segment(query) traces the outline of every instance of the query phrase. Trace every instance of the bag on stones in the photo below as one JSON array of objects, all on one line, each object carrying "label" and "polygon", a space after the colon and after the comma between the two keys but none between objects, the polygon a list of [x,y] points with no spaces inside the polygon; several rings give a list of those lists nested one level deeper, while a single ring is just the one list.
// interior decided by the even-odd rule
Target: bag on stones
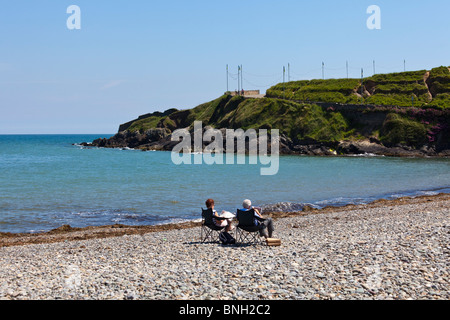
[{"label": "bag on stones", "polygon": [[221,232],[219,235],[219,239],[223,245],[231,244],[235,244],[235,239],[227,232]]}]

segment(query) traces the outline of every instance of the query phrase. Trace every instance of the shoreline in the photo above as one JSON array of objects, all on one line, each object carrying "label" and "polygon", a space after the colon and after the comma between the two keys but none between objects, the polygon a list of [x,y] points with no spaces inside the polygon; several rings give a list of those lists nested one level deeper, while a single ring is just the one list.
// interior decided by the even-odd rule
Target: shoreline
[{"label": "shoreline", "polygon": [[[189,229],[201,226],[201,222],[195,221],[188,221],[180,223],[172,223],[157,225],[148,225],[132,226],[120,224],[74,228],[68,225],[64,225],[56,229],[51,230],[47,232],[35,233],[8,233],[0,232],[0,248],[4,247],[19,246],[35,244],[43,244],[72,241],[109,238],[130,235],[144,235],[148,233],[152,233],[165,231]],[[446,193],[440,193],[435,195],[406,196],[395,199],[379,199],[367,204],[350,204],[343,206],[327,206],[320,209],[304,206],[303,211],[289,212],[265,212],[264,215],[275,220],[286,218],[349,211],[361,210],[371,208],[376,208],[389,207],[437,201],[450,200],[450,194]]]},{"label": "shoreline", "polygon": [[[200,227],[156,232],[136,234],[112,237],[103,229],[103,235],[85,232],[59,229],[59,242],[5,247],[0,248],[1,279],[0,284],[0,300],[167,300],[258,300],[448,300],[450,280],[449,258],[450,228],[450,193],[416,198],[402,198],[391,201],[382,200],[369,204],[309,211],[276,219],[274,236],[282,241],[280,246],[253,245],[222,245],[217,242],[200,242]],[[125,228],[114,228],[115,236]]]},{"label": "shoreline", "polygon": [[[322,143],[308,144],[298,145],[292,148],[284,144],[280,145],[279,156],[307,156],[330,157],[363,157],[372,156],[381,157],[404,158],[433,159],[450,159],[450,150],[443,150],[436,152],[425,146],[420,149],[416,149],[406,146],[401,146],[387,147],[371,141],[369,138],[361,141],[354,141],[348,140],[342,141],[338,144]],[[84,148],[111,149],[150,152],[158,151],[163,152],[172,152],[173,143],[168,141],[164,145],[159,145],[155,142],[150,146],[141,146],[131,147],[128,145],[118,145],[108,146],[94,142],[99,140],[104,142],[114,138],[115,134],[112,138],[100,138],[91,142],[72,143],[73,146]],[[334,149],[340,149],[339,153]]]}]

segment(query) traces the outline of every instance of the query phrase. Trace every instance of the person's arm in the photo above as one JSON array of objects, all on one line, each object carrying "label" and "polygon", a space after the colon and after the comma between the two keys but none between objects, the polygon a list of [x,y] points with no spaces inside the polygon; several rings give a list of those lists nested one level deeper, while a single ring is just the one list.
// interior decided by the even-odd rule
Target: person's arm
[{"label": "person's arm", "polygon": [[258,217],[263,218],[258,209],[257,208],[253,208],[255,213],[258,215],[256,216],[260,216]]},{"label": "person's arm", "polygon": [[259,221],[260,223],[266,220],[267,219],[264,219],[258,209],[259,208],[255,208],[253,207],[255,214],[255,220]]},{"label": "person's arm", "polygon": [[221,214],[220,216],[216,210],[214,210],[213,215],[214,218],[221,221],[221,220],[225,220],[226,219],[221,216]]}]

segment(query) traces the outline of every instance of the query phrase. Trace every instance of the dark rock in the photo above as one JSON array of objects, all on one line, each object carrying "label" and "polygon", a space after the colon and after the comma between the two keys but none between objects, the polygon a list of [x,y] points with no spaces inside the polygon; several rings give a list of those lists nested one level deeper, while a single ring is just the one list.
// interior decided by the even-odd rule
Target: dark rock
[{"label": "dark rock", "polygon": [[[310,140],[293,141],[285,135],[281,133],[279,142],[280,150],[280,154],[290,154],[320,156],[347,155],[361,155],[368,154],[401,157],[423,157],[427,156],[450,157],[450,150],[436,150],[434,146],[425,145],[418,149],[410,146],[398,145],[388,147],[384,145],[376,138],[372,137],[368,139],[353,141],[342,141],[338,143],[326,143]],[[167,127],[150,129],[142,133],[125,131],[118,133],[109,139],[103,138],[97,139],[90,143],[84,142],[80,144],[81,146],[92,147],[119,148],[130,148],[144,150],[171,151],[180,141],[171,141],[171,132]],[[227,153],[226,146],[226,128],[220,128],[223,138],[223,151]],[[190,128],[191,140],[191,147],[193,150],[194,144],[194,135],[193,128]],[[245,148],[247,153],[249,149],[249,142],[247,138]],[[237,152],[237,139],[234,142],[234,152]],[[271,152],[270,138],[267,147],[268,152]],[[203,148],[211,143],[209,142],[203,142]],[[206,126],[202,130],[204,131],[211,127]]]}]

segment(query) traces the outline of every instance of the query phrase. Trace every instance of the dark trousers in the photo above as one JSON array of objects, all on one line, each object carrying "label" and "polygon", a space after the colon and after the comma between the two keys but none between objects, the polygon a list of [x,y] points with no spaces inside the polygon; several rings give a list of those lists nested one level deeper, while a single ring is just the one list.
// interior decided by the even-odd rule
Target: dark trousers
[{"label": "dark trousers", "polygon": [[274,230],[273,222],[271,218],[268,218],[261,222],[260,223],[260,229],[259,231],[261,236],[265,237],[266,238],[271,238]]}]

